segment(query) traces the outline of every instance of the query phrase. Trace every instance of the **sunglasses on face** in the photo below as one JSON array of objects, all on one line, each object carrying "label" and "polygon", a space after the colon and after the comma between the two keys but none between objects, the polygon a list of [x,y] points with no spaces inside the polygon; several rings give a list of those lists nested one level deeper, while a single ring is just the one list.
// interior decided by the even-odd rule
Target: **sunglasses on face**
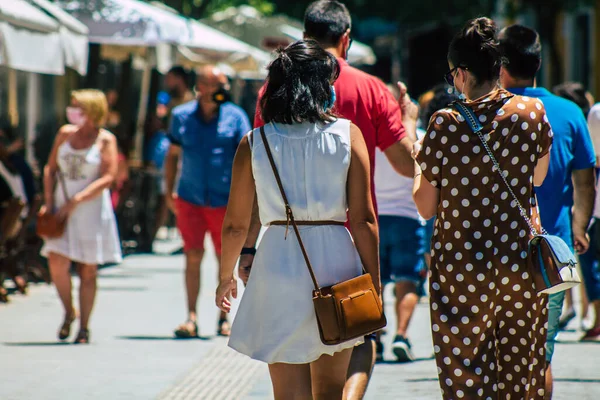
[{"label": "sunglasses on face", "polygon": [[454,86],[454,73],[459,69],[469,70],[467,68],[467,67],[460,65],[453,68],[445,74],[444,79],[448,85],[453,86]]},{"label": "sunglasses on face", "polygon": [[349,51],[352,46],[353,42],[353,38],[351,36],[349,39],[349,43],[348,48],[347,50]]}]

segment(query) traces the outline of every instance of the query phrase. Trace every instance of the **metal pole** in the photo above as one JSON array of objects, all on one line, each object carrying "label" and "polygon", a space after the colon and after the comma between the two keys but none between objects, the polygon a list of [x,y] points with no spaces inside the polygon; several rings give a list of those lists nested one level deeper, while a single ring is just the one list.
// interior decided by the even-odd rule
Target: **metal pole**
[{"label": "metal pole", "polygon": [[152,67],[150,62],[147,62],[144,68],[142,77],[140,98],[137,118],[135,139],[134,142],[134,149],[132,161],[141,164],[143,151],[144,139],[144,125],[147,113],[148,101],[150,89],[152,73]]},{"label": "metal pole", "polygon": [[41,98],[40,95],[40,76],[35,73],[29,72],[27,79],[27,121],[25,145],[26,155],[26,159],[29,165],[35,165],[36,161],[34,153],[34,145],[37,134],[36,126],[39,121],[40,105]]}]

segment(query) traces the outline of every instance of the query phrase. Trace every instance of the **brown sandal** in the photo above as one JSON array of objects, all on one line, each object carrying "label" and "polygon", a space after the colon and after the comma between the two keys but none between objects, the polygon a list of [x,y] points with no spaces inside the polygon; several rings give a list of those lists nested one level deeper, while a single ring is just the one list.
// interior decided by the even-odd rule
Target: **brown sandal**
[{"label": "brown sandal", "polygon": [[74,342],[74,344],[89,344],[90,340],[90,333],[88,329],[80,329],[80,330]]},{"label": "brown sandal", "polygon": [[71,327],[72,323],[76,320],[77,316],[76,312],[74,310],[70,318],[67,317],[60,328],[58,336],[59,340],[66,340],[70,335]]},{"label": "brown sandal", "polygon": [[[174,334],[176,338],[181,339],[198,338],[198,326],[196,321],[189,320],[181,325],[175,330]],[[193,327],[190,330],[190,324]]]}]

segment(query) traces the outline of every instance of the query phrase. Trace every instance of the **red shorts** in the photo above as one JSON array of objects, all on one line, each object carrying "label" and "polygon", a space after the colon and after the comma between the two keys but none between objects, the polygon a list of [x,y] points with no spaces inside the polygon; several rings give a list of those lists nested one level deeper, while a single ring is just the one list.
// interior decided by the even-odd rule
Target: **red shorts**
[{"label": "red shorts", "polygon": [[212,208],[195,205],[178,198],[176,201],[177,214],[177,226],[183,238],[185,252],[192,250],[204,250],[204,242],[207,231],[210,233],[215,249],[217,255],[221,255],[221,231],[226,211],[226,207]]}]

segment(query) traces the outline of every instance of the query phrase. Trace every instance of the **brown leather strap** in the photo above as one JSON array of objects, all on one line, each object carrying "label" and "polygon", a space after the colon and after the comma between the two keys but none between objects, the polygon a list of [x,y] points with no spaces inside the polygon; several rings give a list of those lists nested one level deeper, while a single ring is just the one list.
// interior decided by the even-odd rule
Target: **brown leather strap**
[{"label": "brown leather strap", "polygon": [[[328,220],[321,220],[319,221],[296,221],[296,224],[300,226],[345,226],[344,222]],[[287,221],[273,221],[268,225],[275,226],[286,226],[290,223]]]},{"label": "brown leather strap", "polygon": [[299,244],[316,291],[319,292],[320,290],[319,286],[310,261],[304,245],[290,205],[284,190],[282,182],[273,158],[273,156],[263,127],[260,127],[260,131],[270,164],[272,168],[275,178],[283,199],[285,205],[288,221],[286,221],[286,227],[291,222],[297,239]]}]

